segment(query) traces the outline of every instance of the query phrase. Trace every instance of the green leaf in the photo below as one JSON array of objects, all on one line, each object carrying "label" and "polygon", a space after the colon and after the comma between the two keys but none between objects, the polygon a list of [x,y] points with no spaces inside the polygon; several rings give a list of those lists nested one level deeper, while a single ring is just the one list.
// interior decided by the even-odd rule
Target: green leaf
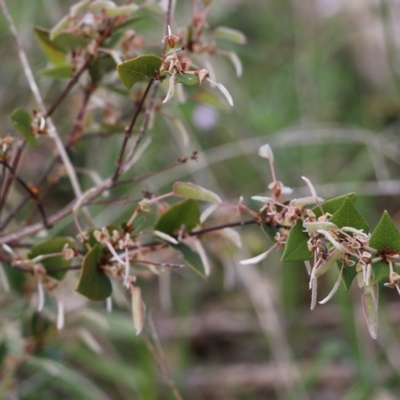
[{"label": "green leaf", "polygon": [[298,219],[295,226],[291,228],[286,242],[283,254],[281,260],[284,261],[303,261],[308,260],[312,258],[312,254],[308,247],[307,243],[309,239],[309,235],[303,231],[303,224],[301,219]]},{"label": "green leaf", "polygon": [[114,1],[106,0],[96,0],[98,1],[94,1],[90,6],[90,11],[95,12],[97,12],[111,8],[115,8],[116,7],[116,3]]},{"label": "green leaf", "polygon": [[22,289],[25,283],[27,274],[15,268],[14,268],[6,263],[3,263],[2,265],[11,289],[15,291],[20,292]]},{"label": "green leaf", "polygon": [[40,74],[44,76],[49,77],[56,79],[68,79],[72,77],[73,73],[71,65],[67,64],[63,64],[65,65],[58,65],[54,67],[44,69],[39,72]]},{"label": "green leaf", "polygon": [[329,222],[334,223],[338,228],[347,227],[352,227],[358,230],[363,230],[364,234],[369,232],[368,222],[365,219],[354,206],[352,200],[347,196],[339,210],[335,212],[329,220]]},{"label": "green leaf", "polygon": [[227,40],[238,44],[245,44],[246,42],[246,36],[241,32],[237,30],[226,27],[220,27],[216,28],[213,33],[214,33],[215,38]]},{"label": "green leaf", "polygon": [[81,272],[76,290],[77,291],[91,300],[98,301],[104,300],[111,295],[112,291],[111,282],[109,278],[99,267],[99,263],[102,253],[102,247],[100,243],[98,243],[87,253],[83,261]]},{"label": "green leaf", "polygon": [[[64,246],[68,244],[70,248],[74,248],[74,240],[69,237],[58,237],[38,244],[32,247],[28,257],[32,259],[41,255],[49,255],[55,253],[59,253],[63,251]],[[38,262],[44,266],[49,276],[51,276],[59,280],[63,279],[67,271],[62,271],[52,272],[52,268],[57,268],[70,267],[72,260],[68,260],[64,259],[62,255],[46,258]]]},{"label": "green leaf", "polygon": [[66,63],[67,59],[67,55],[66,51],[55,43],[50,40],[49,35],[49,31],[42,29],[38,27],[34,27],[35,37],[40,47],[49,61],[56,65],[62,65]]},{"label": "green leaf", "polygon": [[92,39],[89,37],[85,37],[81,35],[75,35],[67,32],[63,32],[54,39],[52,43],[53,43],[57,46],[62,49],[67,53],[73,50],[80,48],[86,47]]},{"label": "green leaf", "polygon": [[129,5],[122,6],[111,8],[106,8],[104,12],[107,17],[113,18],[122,15],[126,15],[130,16],[130,15],[138,10],[139,10],[139,6],[135,4],[131,4]]},{"label": "green leaf", "polygon": [[97,57],[96,59],[92,61],[89,67],[89,73],[92,80],[92,83],[96,84],[101,81],[101,80],[105,74],[115,69],[116,63],[111,55],[107,54],[107,55]]},{"label": "green leaf", "polygon": [[[324,201],[321,205],[325,213],[328,213],[333,214],[340,209],[348,197],[353,204],[354,204],[356,198],[356,194],[354,193],[350,193],[345,195],[344,195]],[[312,210],[318,218],[322,215],[320,208],[316,205]]]},{"label": "green leaf", "polygon": [[214,93],[208,90],[204,89],[205,90],[196,91],[196,92],[193,96],[194,99],[199,102],[210,106],[218,109],[225,112],[229,110],[229,106],[225,103],[227,102],[222,102]]},{"label": "green leaf", "polygon": [[385,210],[378,224],[375,229],[372,233],[369,244],[373,248],[379,251],[383,251],[394,250],[400,251],[400,234],[394,223],[391,218],[387,211]]},{"label": "green leaf", "polygon": [[275,242],[275,237],[278,232],[279,232],[279,228],[275,226],[269,225],[264,222],[265,220],[265,212],[264,210],[261,214],[261,227],[263,231],[264,232],[265,232],[270,239]]},{"label": "green leaf", "polygon": [[374,283],[378,283],[384,281],[389,281],[389,268],[388,264],[383,261],[379,261],[381,262],[373,263],[372,266],[374,281]]},{"label": "green leaf", "polygon": [[30,113],[28,111],[21,109],[17,109],[11,114],[10,118],[16,130],[20,133],[27,143],[33,147],[35,147],[38,145],[38,141],[31,131],[31,125],[32,121]]},{"label": "green leaf", "polygon": [[175,129],[179,134],[181,136],[182,144],[186,147],[189,143],[189,135],[184,124],[180,118],[176,116],[163,114],[165,118],[166,116],[167,121],[170,121]]},{"label": "green leaf", "polygon": [[199,78],[197,75],[191,74],[179,74],[175,75],[175,80],[177,83],[181,83],[185,85],[190,86],[198,85],[200,82]]},{"label": "green leaf", "polygon": [[187,182],[175,182],[173,186],[173,192],[175,196],[178,196],[191,199],[204,201],[216,203],[220,203],[221,201],[220,197],[216,194],[209,190],[195,184]]},{"label": "green leaf", "polygon": [[372,338],[375,339],[377,338],[378,323],[377,302],[377,285],[373,285],[364,288],[364,292],[362,295],[362,304],[367,323],[368,329]]},{"label": "green leaf", "polygon": [[[120,32],[122,32],[122,33],[127,29],[128,29],[134,24],[139,21],[143,19],[143,17],[140,17],[136,16],[131,18],[130,18],[120,24],[115,26],[112,30],[112,34],[114,35]],[[111,37],[111,42],[115,42],[114,41]],[[109,46],[109,43],[107,43],[107,46]]]},{"label": "green leaf", "polygon": [[49,34],[49,39],[53,42],[55,38],[63,33],[65,27],[66,28],[69,24],[71,21],[72,23],[72,19],[70,15],[66,15],[52,28]]},{"label": "green leaf", "polygon": [[[342,276],[342,281],[345,287],[346,292],[347,291],[350,289],[352,282],[357,275],[357,272],[355,266],[349,267],[350,266],[345,266],[343,267]],[[341,263],[337,263],[340,270],[341,267]]]},{"label": "green leaf", "polygon": [[204,279],[206,279],[206,277],[204,273],[204,269],[203,264],[199,255],[195,252],[188,246],[182,243],[180,243],[176,245],[171,245],[174,249],[180,252],[183,256],[189,267],[197,274]]},{"label": "green leaf", "polygon": [[183,226],[185,226],[187,231],[190,231],[197,226],[200,222],[200,212],[198,204],[195,200],[188,199],[181,202],[177,203],[172,206],[160,216],[158,220],[155,225],[154,230],[160,231],[170,235],[179,230]]},{"label": "green leaf", "polygon": [[3,367],[3,363],[7,354],[8,350],[7,348],[7,344],[5,340],[2,340],[0,344],[0,367]]},{"label": "green leaf", "polygon": [[121,81],[128,90],[140,79],[154,76],[155,74],[160,68],[162,64],[161,58],[154,55],[143,55],[130,60],[129,60],[117,65],[117,71]]}]

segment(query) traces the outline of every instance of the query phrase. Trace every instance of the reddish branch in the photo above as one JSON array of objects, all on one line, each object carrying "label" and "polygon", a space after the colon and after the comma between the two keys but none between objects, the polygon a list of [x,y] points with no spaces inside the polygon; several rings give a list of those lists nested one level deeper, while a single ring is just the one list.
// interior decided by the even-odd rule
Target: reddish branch
[{"label": "reddish branch", "polygon": [[43,220],[43,224],[45,228],[50,229],[52,226],[48,221],[46,217],[44,209],[36,193],[18,176],[13,168],[4,161],[0,160],[0,164],[4,165],[10,172],[12,175],[17,181],[26,191],[29,195],[36,203]]},{"label": "reddish branch", "polygon": [[127,144],[132,134],[133,129],[141,112],[142,109],[147,96],[154,81],[154,79],[150,79],[150,80],[140,101],[137,107],[133,117],[130,124],[126,129],[124,139],[121,148],[120,153],[117,160],[117,166],[114,174],[111,181],[115,182],[117,181],[121,172],[122,168],[124,155]]},{"label": "reddish branch", "polygon": [[[49,107],[45,116],[46,118],[51,116],[78,81],[83,72],[88,68],[91,62],[94,58],[93,53],[87,56],[85,61],[79,70],[75,74],[64,89],[50,107]],[[101,45],[107,38],[116,24],[119,20],[119,17],[112,19],[100,37],[96,41],[97,47]]]}]

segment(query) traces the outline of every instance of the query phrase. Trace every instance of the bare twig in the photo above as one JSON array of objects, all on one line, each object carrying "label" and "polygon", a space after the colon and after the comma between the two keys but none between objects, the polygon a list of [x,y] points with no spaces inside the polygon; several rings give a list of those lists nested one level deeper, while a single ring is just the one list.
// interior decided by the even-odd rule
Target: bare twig
[{"label": "bare twig", "polygon": [[160,82],[161,81],[156,81],[153,87],[153,91],[150,98],[149,104],[146,109],[145,115],[137,137],[131,149],[126,158],[125,164],[123,168],[124,173],[132,167],[132,161],[135,154],[140,144],[146,133],[149,121],[154,108],[156,95]]},{"label": "bare twig", "polygon": [[[8,192],[11,186],[13,179],[13,174],[10,175],[6,181],[5,176],[6,176],[5,172],[5,170],[3,175],[4,177],[3,181],[0,185],[0,192],[1,196],[0,201],[0,213],[1,213],[7,198]],[[12,162],[12,169],[17,172],[18,165],[20,161],[23,151],[26,145],[26,141],[21,141],[20,145],[19,145]],[[3,167],[6,168],[5,164]],[[4,189],[3,186],[3,182],[4,184]]]},{"label": "bare twig", "polygon": [[[33,75],[30,65],[13,21],[6,5],[5,0],[0,0],[0,5],[9,25],[10,30],[16,42],[18,54],[26,77],[28,81],[29,85],[42,114],[48,117],[51,115],[46,112],[46,108],[38,87]],[[56,146],[58,152],[66,169],[68,175],[76,197],[79,198],[82,194],[82,192],[73,167],[71,162],[65,150],[64,146],[53,122],[51,118],[47,118],[47,122],[49,129],[48,134],[53,140]]]},{"label": "bare twig", "polygon": [[16,173],[11,166],[10,166],[5,162],[0,160],[0,164],[2,164],[9,170],[12,175],[24,189],[25,189],[32,199],[34,199],[36,203],[43,220],[43,224],[45,228],[50,229],[52,226],[48,221],[46,217],[45,212],[41,203],[38,197],[30,188]]},{"label": "bare twig", "polygon": [[125,151],[128,141],[132,134],[133,129],[139,116],[151,87],[155,79],[150,79],[150,80],[143,94],[139,104],[137,107],[133,117],[129,126],[125,129],[125,134],[121,148],[120,153],[117,160],[117,166],[113,178],[112,177],[113,183],[117,181],[121,172],[123,163],[123,159]]}]

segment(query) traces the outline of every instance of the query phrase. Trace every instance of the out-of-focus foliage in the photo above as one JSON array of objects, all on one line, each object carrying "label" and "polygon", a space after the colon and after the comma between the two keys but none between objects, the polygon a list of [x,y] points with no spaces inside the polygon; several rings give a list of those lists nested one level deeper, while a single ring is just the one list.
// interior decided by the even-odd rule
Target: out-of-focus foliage
[{"label": "out-of-focus foliage", "polygon": [[[303,264],[279,262],[279,253],[273,254],[258,267],[240,265],[236,261],[264,251],[272,242],[256,226],[239,228],[246,248],[238,255],[217,235],[205,243],[211,255],[212,272],[206,282],[188,269],[175,269],[156,280],[143,272],[141,290],[147,309],[148,336],[139,336],[128,312],[131,299],[116,295],[114,310],[107,314],[103,303],[88,303],[78,294],[68,299],[66,329],[56,330],[57,305],[46,295],[44,311],[36,313],[35,278],[3,265],[13,296],[1,288],[2,317],[11,323],[2,325],[0,335],[1,393],[4,398],[53,399],[56,395],[68,399],[174,399],[167,385],[169,371],[184,399],[395,399],[399,390],[398,332],[398,300],[395,291],[380,290],[380,332],[376,342],[369,338],[361,307],[374,311],[374,293],[365,293],[362,305],[355,284],[346,294],[344,284],[330,303],[309,311],[308,278]],[[396,4],[326,0],[249,2],[214,0],[209,17],[211,31],[226,53],[217,58],[201,54],[197,62],[210,64],[218,81],[230,90],[236,107],[231,109],[213,86],[185,87],[186,101],[178,106],[166,104],[162,114],[152,121],[151,144],[126,178],[149,173],[194,150],[200,153],[198,162],[191,162],[132,185],[115,188],[112,196],[121,200],[109,203],[106,196],[90,209],[99,226],[126,221],[131,215],[132,199],[141,199],[145,190],[159,195],[169,191],[176,180],[193,182],[217,193],[225,200],[237,201],[241,195],[249,208],[258,206],[249,195],[268,195],[269,170],[266,162],[255,156],[260,145],[269,142],[274,150],[278,179],[295,189],[295,198],[309,193],[300,178],[303,174],[312,180],[320,196],[327,198],[357,191],[357,207],[373,228],[386,208],[398,226],[399,166],[399,78],[396,64],[400,47],[397,38],[400,10]],[[100,93],[85,124],[93,126],[92,134],[103,133],[103,140],[82,139],[69,155],[82,174],[80,181],[85,189],[91,187],[97,176],[104,178],[114,171],[125,127],[117,121],[130,119],[133,104],[126,102],[124,87],[112,81],[102,83],[108,94]],[[54,27],[74,2],[14,0],[8,3],[45,99],[50,104],[67,83],[53,78],[71,76],[65,68],[62,46],[51,49],[50,66],[43,55],[46,38],[37,44],[31,26]],[[31,110],[36,106],[28,89],[6,21],[0,18],[2,61],[0,77],[1,121],[6,121],[15,108]],[[40,149],[30,148],[20,163],[25,181],[34,182],[43,169],[43,161],[53,149],[49,140],[43,139]],[[61,136],[66,139],[82,103],[81,90],[76,90],[54,115],[55,124],[62,126]],[[53,172],[57,185],[46,183],[52,192],[52,201],[45,205],[53,212],[73,197],[63,170]],[[163,18],[153,12],[152,17],[136,20],[128,27],[147,34],[156,44],[162,36]],[[200,257],[191,247],[179,244],[182,257],[204,276]],[[192,2],[176,1],[175,24],[181,26],[191,11]],[[333,268],[319,283],[319,293],[329,292],[338,274]],[[20,365],[4,354],[20,357],[27,339],[35,351]],[[236,51],[244,67],[241,78],[232,62],[231,51]],[[58,228],[65,235],[76,234],[71,218]],[[17,217],[18,222],[29,221],[35,209],[26,207]],[[115,65],[111,55],[101,60],[101,71],[110,71]],[[7,212],[21,196],[20,188],[14,186]],[[246,34],[247,43],[233,31],[218,28],[227,26]],[[182,127],[189,137],[189,147],[183,147]],[[378,228],[390,233],[391,224],[381,222]],[[95,82],[102,78],[95,68],[90,71]],[[19,295],[20,290],[32,301],[27,303]],[[223,209],[215,219],[226,220]],[[391,244],[392,234],[380,249]],[[60,40],[56,29],[48,33]],[[0,135],[14,128],[10,123]],[[141,41],[136,35],[126,40]],[[85,254],[88,260],[93,249]]]}]

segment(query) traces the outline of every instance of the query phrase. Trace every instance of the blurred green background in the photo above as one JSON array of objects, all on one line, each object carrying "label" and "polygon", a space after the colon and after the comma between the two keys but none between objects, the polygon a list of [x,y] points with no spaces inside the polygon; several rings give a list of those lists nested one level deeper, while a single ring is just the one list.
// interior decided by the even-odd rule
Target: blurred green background
[{"label": "blurred green background", "polygon": [[[6,306],[4,314],[12,323],[3,327],[3,334],[18,334],[21,325],[26,335],[49,330],[40,353],[18,369],[15,389],[9,399],[131,399],[173,399],[174,395],[162,376],[171,374],[183,398],[193,400],[270,399],[387,400],[400,398],[399,300],[396,292],[382,286],[380,296],[380,324],[378,340],[369,337],[360,302],[360,292],[355,283],[348,294],[342,288],[328,304],[311,311],[307,272],[302,264],[281,264],[277,253],[257,266],[241,266],[237,261],[264,252],[271,243],[255,226],[239,229],[245,247],[238,252],[227,253],[223,263],[213,256],[211,243],[212,274],[206,282],[187,270],[177,272],[159,281],[154,278],[141,283],[147,310],[147,337],[157,334],[162,350],[152,349],[166,360],[170,370],[161,372],[143,337],[136,337],[125,299],[122,295],[113,314],[106,314],[104,304],[91,304],[89,309],[81,309],[82,299],[72,299],[64,331],[57,333],[51,326],[55,311],[48,307],[49,323],[43,315],[36,327],[31,308],[15,294],[11,302],[2,291],[0,303]],[[278,179],[294,189],[294,196],[309,195],[301,175],[310,178],[321,197],[327,198],[354,191],[358,193],[357,206],[373,228],[386,208],[399,226],[400,162],[399,132],[400,102],[400,3],[392,1],[294,0],[247,1],[241,0],[215,0],[209,14],[209,27],[228,26],[244,32],[248,42],[242,46],[221,42],[221,48],[237,51],[243,65],[243,77],[236,77],[232,65],[222,57],[211,58],[218,80],[230,89],[235,105],[232,111],[213,109],[195,102],[195,91],[190,91],[188,101],[180,106],[167,104],[164,112],[181,117],[190,134],[190,143],[185,149],[178,134],[158,116],[151,131],[152,142],[135,167],[134,175],[151,171],[195,150],[199,152],[199,160],[158,175],[140,183],[113,191],[123,198],[139,198],[144,189],[160,194],[168,191],[175,180],[193,181],[219,193],[223,199],[235,203],[242,195],[248,205],[257,206],[249,200],[251,196],[267,194],[270,173],[268,163],[257,156],[258,146],[269,142],[274,152]],[[46,66],[46,61],[32,35],[32,26],[52,27],[74,2],[48,0],[32,1],[14,0],[7,2],[35,73]],[[4,122],[15,107],[35,108],[4,18],[0,17],[0,44],[1,54],[0,81],[1,117]],[[117,137],[82,143],[71,156],[76,165],[95,170],[104,178],[112,174],[121,141]],[[131,202],[92,207],[98,225],[125,220],[132,212]],[[77,90],[54,116],[62,134],[67,134],[75,116],[81,93]],[[25,178],[33,180],[47,154],[42,150],[29,153],[23,160]],[[39,84],[48,105],[66,84],[37,75]],[[192,2],[178,0],[173,27],[185,26]],[[161,35],[160,19],[154,18],[137,25],[157,40]],[[130,103],[116,95],[108,99],[122,116],[130,112]],[[328,294],[336,278],[336,270],[319,284],[319,299]],[[57,188],[57,196],[73,196],[66,179]],[[3,124],[3,135],[11,127]],[[170,285],[171,298],[165,296]],[[28,218],[23,212],[18,219]],[[92,183],[83,179],[84,186]]]}]

